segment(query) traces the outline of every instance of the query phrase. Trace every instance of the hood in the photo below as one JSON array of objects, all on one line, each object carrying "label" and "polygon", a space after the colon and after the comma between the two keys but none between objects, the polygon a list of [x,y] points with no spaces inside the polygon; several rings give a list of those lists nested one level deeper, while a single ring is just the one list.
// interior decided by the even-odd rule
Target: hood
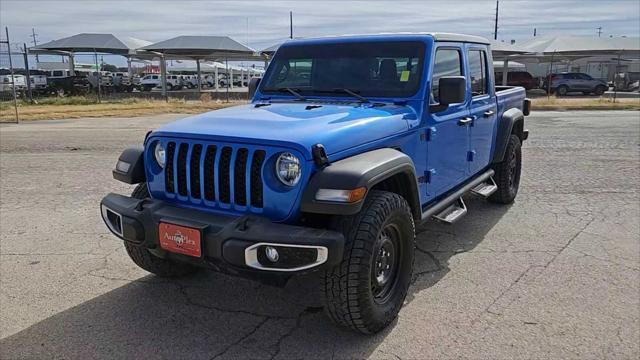
[{"label": "hood", "polygon": [[311,159],[310,147],[318,143],[323,144],[328,155],[356,146],[407,131],[409,119],[417,119],[412,107],[396,105],[373,106],[369,104],[356,105],[348,104],[332,104],[301,102],[287,103],[273,103],[269,105],[257,107],[253,104],[232,107],[193,116],[167,124],[155,131],[153,136],[171,136],[193,138],[205,138],[221,141],[281,145],[296,148],[302,152],[307,159]]}]

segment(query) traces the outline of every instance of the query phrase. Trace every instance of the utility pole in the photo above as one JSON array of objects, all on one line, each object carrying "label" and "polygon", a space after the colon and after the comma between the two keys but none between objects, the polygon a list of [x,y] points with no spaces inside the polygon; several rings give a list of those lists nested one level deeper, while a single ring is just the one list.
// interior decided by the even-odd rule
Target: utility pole
[{"label": "utility pole", "polygon": [[[37,47],[37,35],[34,28],[32,28],[32,35],[31,35],[33,40],[32,41],[34,47]],[[39,57],[37,53],[36,54],[36,61],[38,64],[39,60]]]},{"label": "utility pole", "polygon": [[595,28],[597,29],[598,37],[601,37],[602,31],[602,26]]},{"label": "utility pole", "polygon": [[534,27],[533,36],[536,37],[537,33],[537,29],[535,28]]},{"label": "utility pole", "polygon": [[292,15],[292,11],[290,11],[290,39],[293,39],[293,28]]},{"label": "utility pole", "polygon": [[499,9],[499,0],[497,0],[496,3],[495,23],[494,28],[494,40],[497,40],[498,30]]}]

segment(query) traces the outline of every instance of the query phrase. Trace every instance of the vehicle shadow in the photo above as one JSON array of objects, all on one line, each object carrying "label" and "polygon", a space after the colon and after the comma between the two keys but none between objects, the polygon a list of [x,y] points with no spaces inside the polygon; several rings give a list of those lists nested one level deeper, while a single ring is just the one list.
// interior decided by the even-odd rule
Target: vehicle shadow
[{"label": "vehicle shadow", "polygon": [[[204,271],[191,278],[171,281],[149,276],[131,280],[96,274],[89,277],[95,280],[121,281],[123,286],[52,316],[0,341],[0,359],[39,359],[62,358],[66,359],[121,358],[132,359],[155,358],[184,359],[245,358],[328,358],[336,354],[343,358],[361,358],[370,356],[393,330],[395,324],[375,336],[362,336],[336,327],[323,315],[315,275],[293,279],[284,289],[267,286],[250,281]],[[471,197],[467,202],[470,214],[454,226],[430,222],[419,230],[413,283],[406,301],[411,302],[416,294],[438,283],[449,271],[449,259],[456,254],[473,250],[509,208],[492,204]]]}]

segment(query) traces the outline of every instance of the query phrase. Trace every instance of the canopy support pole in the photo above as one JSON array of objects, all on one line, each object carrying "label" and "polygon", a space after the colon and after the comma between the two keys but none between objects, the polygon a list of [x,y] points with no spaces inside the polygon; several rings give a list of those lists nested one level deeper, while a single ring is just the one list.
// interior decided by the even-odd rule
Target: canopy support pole
[{"label": "canopy support pole", "polygon": [[227,77],[226,86],[226,102],[229,102],[229,86],[231,82],[232,84],[232,77],[230,81],[230,79],[229,75],[228,58],[225,58],[226,73]]},{"label": "canopy support pole", "polygon": [[620,69],[620,54],[619,52],[617,59],[617,63],[616,68],[614,73],[614,77],[613,81],[614,89],[613,103],[616,103],[617,97],[617,83],[616,83]]},{"label": "canopy support pole", "polygon": [[505,86],[509,83],[507,81],[508,75],[508,68],[509,60],[506,56],[503,61],[502,78],[502,85]]},{"label": "canopy support pole", "polygon": [[214,62],[214,83],[215,91],[218,92],[219,88],[219,78],[218,67],[216,64],[216,62]]},{"label": "canopy support pole", "polygon": [[197,77],[198,94],[200,95],[202,90],[201,81],[201,72],[200,63],[200,59],[196,59]]},{"label": "canopy support pole", "polygon": [[70,52],[68,58],[69,56],[69,68],[70,76],[75,76],[75,68],[74,53],[72,52]]},{"label": "canopy support pole", "polygon": [[98,58],[96,50],[94,48],[94,57],[96,73],[97,93],[97,102],[100,103],[101,101],[101,74],[100,69],[98,65]]},{"label": "canopy support pole", "polygon": [[162,90],[162,94],[166,102],[168,102],[167,81],[166,61],[165,58],[164,53],[161,57],[160,65],[161,69],[161,78]]},{"label": "canopy support pole", "polygon": [[551,88],[552,76],[551,76],[553,68],[553,64],[555,52],[555,50],[552,54],[550,63],[547,76],[547,96],[549,101],[551,93]]}]

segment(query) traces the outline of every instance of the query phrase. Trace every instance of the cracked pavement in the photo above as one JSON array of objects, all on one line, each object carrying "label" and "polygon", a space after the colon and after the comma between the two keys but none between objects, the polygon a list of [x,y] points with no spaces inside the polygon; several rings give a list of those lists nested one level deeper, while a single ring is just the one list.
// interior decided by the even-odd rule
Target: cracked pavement
[{"label": "cracked pavement", "polygon": [[140,143],[148,130],[182,116],[168,115],[129,119],[113,118],[39,122],[0,126],[0,359],[224,359],[373,358],[377,359],[484,358],[640,358],[640,157],[639,152],[640,112],[588,111],[583,112],[538,112],[527,118],[531,138],[524,144],[522,186],[515,204],[505,207],[468,197],[469,214],[453,226],[429,222],[419,227],[413,282],[398,320],[382,333],[368,338],[334,327],[323,313],[314,275],[294,279],[283,289],[206,271],[180,280],[159,279],[139,269],[129,260],[119,240],[108,233],[99,216],[98,201],[107,192],[129,193],[133,188],[113,180],[110,173],[122,148]]}]

